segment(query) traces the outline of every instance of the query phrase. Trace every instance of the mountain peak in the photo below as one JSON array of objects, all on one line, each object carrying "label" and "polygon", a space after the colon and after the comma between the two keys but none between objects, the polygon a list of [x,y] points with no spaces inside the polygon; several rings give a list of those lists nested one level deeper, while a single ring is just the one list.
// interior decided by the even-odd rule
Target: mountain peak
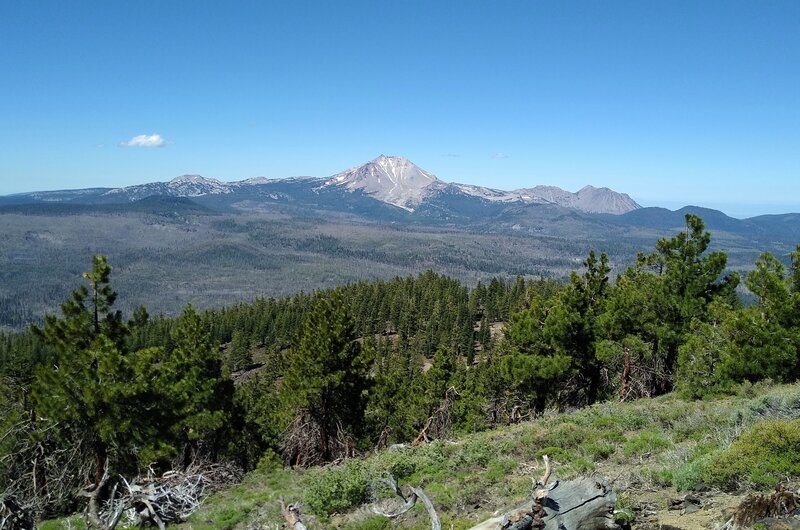
[{"label": "mountain peak", "polygon": [[183,175],[175,178],[167,183],[167,187],[173,196],[191,197],[212,194],[228,193],[231,191],[229,186],[221,181],[215,179],[203,177],[199,175]]},{"label": "mountain peak", "polygon": [[381,155],[364,164],[349,169],[331,177],[325,182],[324,186],[334,186],[343,187],[351,191],[359,190],[377,199],[411,211],[422,202],[429,192],[428,187],[439,181],[434,175],[420,168],[404,157]]},{"label": "mountain peak", "polygon": [[603,213],[620,214],[641,208],[630,196],[624,193],[616,192],[606,187],[599,188],[588,185],[578,191],[575,195],[577,199],[575,207],[581,210],[591,213]]},{"label": "mountain peak", "polygon": [[222,184],[222,182],[218,180],[204,177],[200,175],[192,174],[186,174],[184,175],[178,176],[169,181],[168,185],[196,184]]}]

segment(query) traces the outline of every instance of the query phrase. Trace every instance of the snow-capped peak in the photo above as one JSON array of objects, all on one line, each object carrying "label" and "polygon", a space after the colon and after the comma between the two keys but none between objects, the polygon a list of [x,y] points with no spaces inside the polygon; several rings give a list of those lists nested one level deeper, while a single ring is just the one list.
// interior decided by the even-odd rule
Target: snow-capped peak
[{"label": "snow-capped peak", "polygon": [[359,190],[377,199],[411,211],[420,204],[429,191],[427,188],[432,184],[439,182],[434,175],[420,168],[404,157],[380,155],[376,158],[362,165],[351,168],[328,179],[323,186],[340,186],[352,191]]}]

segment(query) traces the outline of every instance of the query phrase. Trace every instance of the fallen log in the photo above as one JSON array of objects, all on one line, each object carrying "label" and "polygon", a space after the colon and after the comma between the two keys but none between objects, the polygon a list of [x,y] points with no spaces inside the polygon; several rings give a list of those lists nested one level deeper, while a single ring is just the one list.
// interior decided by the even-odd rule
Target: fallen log
[{"label": "fallen log", "polygon": [[611,530],[620,528],[614,521],[613,515],[616,502],[616,497],[606,479],[586,478],[563,482],[557,481],[549,482],[552,471],[548,455],[543,455],[545,467],[543,476],[534,483],[532,494],[532,500],[522,504],[500,516],[485,521],[469,530]]},{"label": "fallen log", "polygon": [[[545,467],[542,477],[534,482],[531,499],[500,516],[485,521],[469,530],[608,530],[619,529],[613,519],[616,497],[606,479],[587,478],[563,482],[557,481],[550,482],[552,470],[549,459],[546,454],[543,458]],[[419,499],[423,502],[430,518],[432,530],[439,530],[441,527],[438,516],[431,502],[420,488],[408,487],[409,493],[405,496],[393,477],[389,476],[380,481],[388,486],[403,503],[401,507],[394,511],[388,511],[373,504],[372,510],[377,514],[394,519],[410,511]]]},{"label": "fallen log", "polygon": [[565,482],[556,481],[546,487],[545,495],[540,501],[526,502],[500,516],[484,521],[469,530],[532,530],[536,529],[551,530],[610,530],[620,528],[614,521],[613,514],[616,501],[616,496],[606,479],[584,478]]}]

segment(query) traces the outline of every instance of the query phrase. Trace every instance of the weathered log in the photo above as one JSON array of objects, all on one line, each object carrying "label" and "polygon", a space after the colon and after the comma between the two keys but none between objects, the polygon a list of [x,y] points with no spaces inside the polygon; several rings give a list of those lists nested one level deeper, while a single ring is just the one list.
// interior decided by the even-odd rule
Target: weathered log
[{"label": "weathered log", "polygon": [[[545,467],[542,477],[534,482],[530,500],[500,516],[485,521],[469,530],[612,530],[620,528],[614,521],[613,515],[616,502],[616,497],[606,479],[587,478],[562,482],[556,481],[548,483],[552,472],[549,458],[546,454],[543,458]],[[373,505],[373,512],[391,518],[395,518],[410,511],[415,505],[417,500],[421,500],[425,506],[431,521],[432,530],[440,530],[441,526],[435,508],[422,489],[409,487],[409,494],[405,496],[392,476],[388,476],[381,481],[387,485],[404,504],[399,510],[388,512]]]},{"label": "weathered log", "polygon": [[[536,513],[536,502],[528,501],[500,516],[485,521],[469,530],[495,530],[499,528],[510,530],[528,530],[541,527],[545,530],[610,530],[620,528],[614,522],[613,513],[616,502],[616,496],[605,479],[585,478],[563,482],[555,482],[549,486],[541,504],[544,513],[540,515]],[[533,526],[539,517],[544,526]]]}]

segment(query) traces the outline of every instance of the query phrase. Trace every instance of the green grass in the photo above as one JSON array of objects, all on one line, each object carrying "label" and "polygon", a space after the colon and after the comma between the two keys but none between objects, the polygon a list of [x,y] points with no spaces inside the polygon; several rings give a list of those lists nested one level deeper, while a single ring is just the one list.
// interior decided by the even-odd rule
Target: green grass
[{"label": "green grass", "polygon": [[[523,501],[530,493],[531,479],[542,473],[541,454],[551,455],[557,478],[566,479],[595,472],[611,475],[631,469],[632,479],[656,488],[673,488],[683,492],[702,484],[722,484],[713,470],[728,466],[722,458],[735,458],[754,443],[744,436],[736,443],[738,434],[761,421],[778,418],[781,425],[790,425],[788,418],[800,418],[800,385],[750,390],[743,395],[710,401],[688,402],[671,395],[629,403],[602,403],[568,414],[548,413],[535,421],[487,432],[465,436],[453,442],[437,442],[417,448],[405,447],[386,451],[341,465],[306,471],[277,470],[252,473],[239,491],[262,491],[257,500],[247,501],[248,495],[226,492],[213,497],[185,526],[191,528],[244,528],[245,522],[273,525],[281,522],[276,503],[281,495],[289,502],[301,501],[311,526],[360,529],[389,528],[383,520],[360,506],[373,500],[391,498],[391,493],[374,485],[388,471],[403,485],[422,486],[435,504],[445,527],[467,528],[488,517],[497,509]],[[396,521],[396,528],[428,528],[425,511],[418,507]],[[756,473],[745,478],[749,485],[767,487],[774,483]],[[780,468],[796,474],[800,472],[790,466]],[[198,525],[197,521],[207,521],[207,527]]]},{"label": "green grass", "polygon": [[[593,473],[609,476],[621,500],[629,497],[625,490],[626,484],[686,492],[702,484],[732,489],[741,487],[770,488],[780,476],[800,479],[800,385],[750,389],[743,395],[710,401],[686,402],[672,395],[629,403],[602,403],[567,414],[548,413],[530,422],[417,447],[400,447],[325,468],[298,470],[276,467],[272,461],[249,474],[240,486],[212,495],[194,515],[178,528],[197,530],[261,528],[273,528],[282,523],[278,499],[300,503],[309,528],[346,528],[351,530],[428,529],[430,524],[421,505],[392,523],[364,508],[364,504],[394,497],[378,480],[388,472],[403,486],[422,486],[435,505],[445,528],[467,528],[491,516],[495,510],[515,505],[530,496],[531,480],[543,473],[541,454],[549,454],[554,462],[555,477],[562,480]],[[51,521],[42,527],[54,530],[67,527]]]}]

